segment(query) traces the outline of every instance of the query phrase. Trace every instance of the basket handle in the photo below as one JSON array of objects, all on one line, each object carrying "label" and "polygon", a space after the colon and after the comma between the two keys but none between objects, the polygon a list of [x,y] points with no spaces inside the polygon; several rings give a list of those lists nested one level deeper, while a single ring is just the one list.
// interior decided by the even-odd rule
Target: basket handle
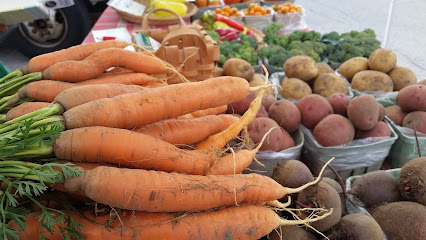
[{"label": "basket handle", "polygon": [[156,8],[154,9],[153,9],[147,13],[145,15],[142,22],[142,31],[148,31],[148,24],[149,16],[153,13],[159,11],[164,11],[173,14],[179,21],[181,27],[186,25],[183,19],[179,16],[173,11],[168,9],[162,8]]}]

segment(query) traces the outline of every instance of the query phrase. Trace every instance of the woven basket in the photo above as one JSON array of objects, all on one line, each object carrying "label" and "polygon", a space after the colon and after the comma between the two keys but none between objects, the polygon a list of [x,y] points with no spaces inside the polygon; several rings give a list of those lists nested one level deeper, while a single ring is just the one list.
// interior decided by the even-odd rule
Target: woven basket
[{"label": "woven basket", "polygon": [[[175,15],[178,19],[179,25],[169,26],[168,29],[150,29],[149,24],[152,20],[144,19],[142,27],[142,32],[162,43],[160,47],[156,52],[155,55],[160,58],[169,63],[178,70],[184,76],[190,81],[201,81],[212,77],[218,61],[220,57],[219,48],[217,42],[212,39],[207,33],[201,25],[186,25],[181,17],[166,9],[154,9],[144,17],[148,18],[150,13],[157,11],[166,11]],[[177,83],[181,83],[183,80],[173,72],[156,76],[160,78],[167,78],[169,84]]]},{"label": "woven basket", "polygon": [[[177,24],[179,20],[177,18],[173,17],[159,17],[149,16],[150,24],[153,25],[164,25]],[[146,15],[150,15],[147,13],[143,14],[142,16],[139,16],[120,11],[116,9],[114,9],[118,14],[121,18],[127,21],[139,24],[143,21]],[[181,17],[185,20],[196,14],[198,10],[197,6],[191,3],[186,2],[185,4],[187,7],[187,14],[186,14]],[[135,0],[135,1],[140,3],[148,8],[150,7],[150,1],[148,0]]]}]

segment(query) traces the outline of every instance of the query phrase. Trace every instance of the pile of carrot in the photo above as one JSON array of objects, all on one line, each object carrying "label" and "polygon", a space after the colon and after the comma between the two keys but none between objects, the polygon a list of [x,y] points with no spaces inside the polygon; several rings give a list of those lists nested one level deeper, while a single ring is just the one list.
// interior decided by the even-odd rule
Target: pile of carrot
[{"label": "pile of carrot", "polygon": [[[40,71],[46,80],[35,81],[20,88],[7,102],[15,104],[27,97],[38,101],[21,104],[7,112],[5,124],[0,124],[0,160],[19,159],[23,161],[55,157],[59,160],[74,163],[82,172],[81,176],[65,179],[64,183],[51,185],[50,187],[111,208],[114,214],[95,214],[91,211],[66,213],[84,227],[78,231],[89,239],[257,239],[269,233],[281,225],[295,225],[308,223],[327,217],[332,212],[322,212],[311,219],[288,220],[282,219],[274,212],[278,209],[285,210],[286,205],[277,200],[317,183],[321,178],[296,189],[285,188],[270,178],[257,174],[242,174],[243,170],[251,164],[260,145],[252,149],[233,149],[227,146],[255,117],[259,110],[264,88],[252,89],[244,78],[226,76],[213,78],[199,82],[188,82],[170,85],[157,83],[162,82],[153,75],[170,70],[166,63],[150,55],[122,50],[126,44],[117,41],[76,47],[36,57],[21,70],[24,74]],[[53,232],[42,230],[39,220],[40,212],[35,212],[27,215],[25,231],[12,220],[6,226],[17,231],[20,239],[31,239],[43,232],[48,239],[62,239],[63,235],[57,227],[53,226]],[[241,100],[256,89],[257,96],[246,113],[240,118],[224,113],[228,104]],[[40,141],[26,148],[20,142],[37,137]],[[18,133],[24,122],[26,135]],[[113,71],[106,73],[110,67],[117,67]]]}]

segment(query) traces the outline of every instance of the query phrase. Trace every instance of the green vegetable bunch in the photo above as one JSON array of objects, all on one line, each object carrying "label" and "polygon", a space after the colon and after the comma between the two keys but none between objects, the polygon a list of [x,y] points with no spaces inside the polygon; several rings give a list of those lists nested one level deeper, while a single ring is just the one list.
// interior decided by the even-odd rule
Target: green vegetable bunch
[{"label": "green vegetable bunch", "polygon": [[320,42],[312,41],[302,41],[304,42],[298,41],[293,41],[288,45],[287,49],[292,52],[293,55],[296,56],[302,55],[303,56],[308,56],[312,58],[317,62],[321,61],[320,53],[321,55],[327,48],[326,44]]},{"label": "green vegetable bunch", "polygon": [[289,58],[293,56],[293,53],[280,46],[276,45],[269,45],[259,49],[257,53],[258,55],[259,56],[267,58],[269,64],[275,67],[282,67],[285,61]]},{"label": "green vegetable bunch", "polygon": [[251,64],[252,66],[258,65],[258,56],[255,51],[255,50],[252,46],[248,41],[240,42],[236,40],[231,40],[233,41],[224,40],[226,41],[219,42],[220,56],[218,63],[219,66],[222,67],[226,60],[232,58],[239,58],[245,60]]}]

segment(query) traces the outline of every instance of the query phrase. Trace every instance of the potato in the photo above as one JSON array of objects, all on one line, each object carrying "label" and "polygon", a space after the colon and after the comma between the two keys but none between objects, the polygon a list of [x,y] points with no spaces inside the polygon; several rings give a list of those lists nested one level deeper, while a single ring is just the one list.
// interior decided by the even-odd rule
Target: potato
[{"label": "potato", "polygon": [[[250,87],[253,87],[263,85],[265,84],[265,79],[262,75],[258,74],[254,74],[253,78],[252,79],[249,83]],[[273,88],[272,87],[269,87],[265,88],[265,94],[267,94],[275,97],[275,93]]]},{"label": "potato", "polygon": [[337,72],[338,72],[342,75],[350,82],[355,74],[361,71],[368,70],[369,70],[368,63],[368,59],[364,57],[354,57],[342,63],[337,70]]},{"label": "potato", "polygon": [[357,129],[364,130],[369,130],[373,128],[377,123],[379,118],[380,110],[378,104],[376,100],[372,95],[364,94],[365,95],[360,95],[353,98],[350,102],[347,109],[348,118],[353,124]]},{"label": "potato", "polygon": [[338,114],[331,114],[322,119],[315,127],[313,131],[313,135],[316,141],[323,146],[333,146],[342,145],[350,142],[354,139],[355,133],[355,129],[352,123],[346,118]]},{"label": "potato", "polygon": [[399,91],[396,97],[396,101],[397,105],[399,105],[403,111],[407,112],[418,111],[426,111],[426,85],[419,84],[415,84],[406,87]]},{"label": "potato", "polygon": [[342,78],[333,73],[325,73],[315,79],[313,86],[313,92],[322,96],[327,97],[335,93],[342,93],[347,94],[349,93],[348,86],[345,80]]},{"label": "potato", "polygon": [[422,80],[417,83],[424,85],[426,85],[426,79]]},{"label": "potato", "polygon": [[312,94],[312,90],[310,86],[305,82],[297,78],[287,78],[289,79],[284,79],[281,83],[281,88],[279,90],[280,95],[285,98],[290,99],[300,99],[307,95]]},{"label": "potato", "polygon": [[351,99],[348,95],[341,93],[336,93],[334,94],[333,94],[327,98],[328,101],[332,107],[335,114],[339,114],[343,116],[347,116],[347,107]]},{"label": "potato", "polygon": [[256,98],[256,94],[254,92],[250,92],[245,98],[237,102],[236,102],[229,104],[228,105],[228,109],[227,107],[226,113],[232,114],[234,113],[242,115],[247,111],[251,102]]},{"label": "potato", "polygon": [[404,118],[407,114],[407,113],[402,110],[398,105],[392,105],[394,106],[389,106],[385,108],[386,115],[385,113],[385,115],[397,125],[401,126]]},{"label": "potato", "polygon": [[407,114],[404,118],[402,124],[403,127],[411,128],[414,129],[419,132],[424,133],[426,134],[426,112],[420,111],[415,111]]},{"label": "potato", "polygon": [[265,93],[262,97],[262,102],[261,100],[262,107],[263,105],[268,112],[269,107],[274,103],[278,101],[276,98],[270,95],[266,94]]},{"label": "potato", "polygon": [[378,121],[380,121],[384,120],[384,118],[386,114],[386,112],[384,106],[378,103],[379,109],[379,114]]},{"label": "potato", "polygon": [[249,138],[256,144],[260,143],[263,137],[271,128],[275,128],[269,134],[267,138],[263,143],[264,144],[260,147],[260,151],[264,151],[269,150],[277,152],[283,147],[284,137],[281,129],[277,123],[272,119],[263,117],[259,117],[254,119],[247,127]]},{"label": "potato", "polygon": [[353,77],[351,83],[351,87],[355,90],[363,92],[366,91],[373,91],[392,92],[393,90],[393,84],[392,80],[387,74],[377,71],[370,70],[366,70],[356,73]]},{"label": "potato", "polygon": [[281,149],[280,147],[279,151],[282,151],[295,146],[295,143],[293,139],[289,133],[286,130],[282,129],[281,130],[282,136]]},{"label": "potato", "polygon": [[301,122],[306,128],[313,129],[318,122],[322,119],[328,115],[333,114],[333,111],[332,107],[325,97],[315,94],[310,95],[306,96],[299,101],[296,105],[300,112],[301,116]]},{"label": "potato", "polygon": [[240,77],[246,79],[247,81],[251,81],[255,73],[254,69],[251,65],[251,64],[246,61],[242,59],[235,58],[231,58],[227,60],[226,61],[223,66],[223,75],[227,76],[231,76]]},{"label": "potato", "polygon": [[284,69],[285,75],[289,78],[297,78],[305,81],[309,81],[313,79],[317,76],[318,72],[318,67],[317,69],[316,63],[311,57],[305,56],[293,56],[286,60],[283,66],[283,71]]},{"label": "potato", "polygon": [[396,57],[395,53],[393,53],[390,49],[386,49],[380,48],[378,49],[377,49],[369,56],[368,63],[369,68],[372,70],[381,71],[379,72],[387,73],[393,69],[396,65],[397,60]]},{"label": "potato", "polygon": [[291,133],[295,132],[298,128],[300,124],[301,120],[301,115],[299,110],[295,104],[290,101],[283,99],[276,102],[269,107],[268,111],[269,117],[276,121],[283,129],[290,133]]},{"label": "potato", "polygon": [[372,137],[390,137],[392,133],[390,128],[385,122],[381,121],[379,121],[372,129],[368,130],[360,130],[358,129],[356,130],[355,139],[362,139]]},{"label": "potato", "polygon": [[223,68],[219,67],[216,67],[213,73],[213,77],[218,77],[223,76]]},{"label": "potato", "polygon": [[256,114],[256,118],[261,117],[269,117],[269,115],[267,111],[264,106],[260,106],[258,113]]},{"label": "potato", "polygon": [[417,78],[415,74],[411,69],[405,67],[395,66],[388,74],[393,82],[394,87],[394,91],[398,91],[407,86],[412,85],[417,83]]},{"label": "potato", "polygon": [[330,66],[330,65],[324,62],[318,62],[317,64],[316,62],[317,69],[318,67],[318,72],[316,78],[317,78],[323,74],[326,73],[334,73],[334,71]]}]

